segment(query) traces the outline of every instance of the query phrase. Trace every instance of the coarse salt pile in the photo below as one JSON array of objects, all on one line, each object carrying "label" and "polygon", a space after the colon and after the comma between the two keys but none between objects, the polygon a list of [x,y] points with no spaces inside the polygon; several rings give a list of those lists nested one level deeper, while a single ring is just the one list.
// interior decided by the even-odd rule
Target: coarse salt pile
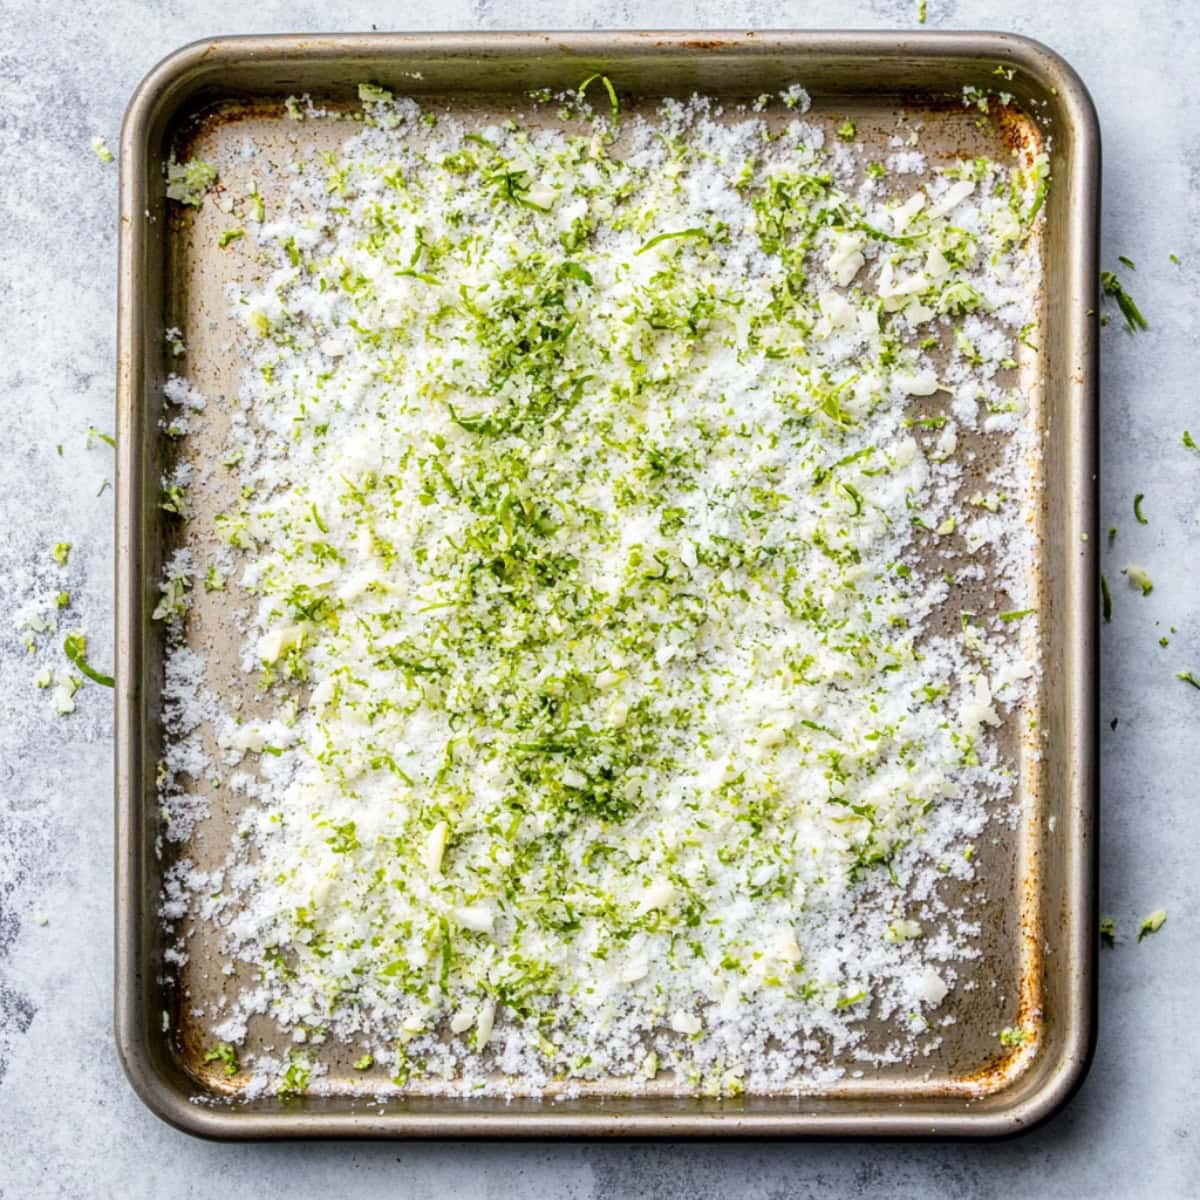
[{"label": "coarse salt pile", "polygon": [[[1015,792],[998,735],[1019,719],[1037,630],[1021,512],[1032,494],[1030,397],[1009,385],[1033,319],[1044,158],[1019,166],[977,159],[936,170],[906,159],[900,187],[866,165],[852,132],[829,146],[796,87],[777,137],[757,112],[721,113],[709,99],[665,104],[654,117],[595,118],[576,96],[555,128],[464,124],[366,86],[366,126],[327,160],[296,153],[285,202],[247,222],[246,244],[274,264],[265,286],[232,289],[248,356],[227,463],[243,484],[241,501],[216,519],[227,548],[206,571],[246,598],[241,666],[264,679],[273,713],[251,720],[205,690],[205,661],[182,643],[190,580],[207,569],[179,552],[157,613],[174,627],[167,714],[177,735],[162,785],[168,823],[201,820],[183,778],[216,774],[248,794],[240,829],[220,872],[172,871],[165,915],[218,927],[229,961],[257,980],[201,1016],[221,1043],[241,1044],[253,1019],[267,1016],[293,1050],[242,1054],[252,1091],[332,1087],[323,1055],[352,1050],[375,1087],[541,1095],[615,1077],[627,1089],[668,1078],[682,1092],[808,1087],[839,1077],[847,1060],[896,1061],[929,1050],[977,928],[941,896],[942,881],[974,878],[973,843]],[[955,589],[983,577],[985,556],[1012,609],[961,613]],[[996,464],[985,488],[969,487],[960,439],[986,439]],[[191,423],[204,420],[204,398],[177,378],[170,397]],[[204,717],[216,726],[222,759],[206,763],[191,732]],[[865,1048],[867,1018],[891,1028],[886,1054]]]}]

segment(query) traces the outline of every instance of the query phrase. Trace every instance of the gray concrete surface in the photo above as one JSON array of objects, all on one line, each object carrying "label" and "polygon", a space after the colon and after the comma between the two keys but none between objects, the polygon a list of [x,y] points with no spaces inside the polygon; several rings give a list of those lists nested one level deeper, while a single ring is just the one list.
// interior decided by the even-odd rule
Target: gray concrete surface
[{"label": "gray concrete surface", "polygon": [[[1134,339],[1115,320],[1103,335],[1103,521],[1120,525],[1109,576],[1130,560],[1148,567],[1156,587],[1145,600],[1119,585],[1114,622],[1103,630],[1103,713],[1120,725],[1104,732],[1103,907],[1118,918],[1127,942],[1102,960],[1100,1048],[1087,1085],[1067,1112],[1029,1138],[1000,1145],[529,1146],[391,1145],[222,1146],[199,1143],[164,1126],[142,1108],[124,1082],[111,1039],[111,719],[107,695],[89,688],[71,719],[52,718],[8,618],[0,618],[0,1197],[386,1196],[395,1197],[873,1197],[1180,1197],[1200,1194],[1200,1053],[1196,843],[1200,835],[1200,694],[1175,679],[1176,670],[1200,668],[1200,608],[1196,564],[1200,540],[1200,459],[1179,447],[1182,428],[1200,435],[1196,350],[1200,326],[1200,135],[1192,115],[1200,6],[1124,0],[1059,5],[1048,0],[928,0],[929,28],[1005,28],[1042,38],[1074,63],[1094,92],[1105,136],[1104,262],[1124,253],[1138,264],[1129,282],[1152,327]],[[687,27],[915,27],[917,0],[776,0],[748,5],[729,0],[435,0],[423,5],[315,0],[197,3],[99,0],[89,5],[0,0],[0,512],[0,598],[8,614],[35,588],[59,584],[47,547],[61,538],[75,543],[65,577],[98,662],[111,662],[111,491],[96,494],[112,471],[107,447],[84,448],[87,425],[112,429],[116,171],[93,158],[88,139],[99,132],[115,146],[122,109],[137,80],[160,55],[189,40],[212,33],[352,29]],[[1159,936],[1134,945],[1137,918],[1163,905],[1171,918]],[[1144,491],[1148,526],[1135,525],[1130,501]]]}]

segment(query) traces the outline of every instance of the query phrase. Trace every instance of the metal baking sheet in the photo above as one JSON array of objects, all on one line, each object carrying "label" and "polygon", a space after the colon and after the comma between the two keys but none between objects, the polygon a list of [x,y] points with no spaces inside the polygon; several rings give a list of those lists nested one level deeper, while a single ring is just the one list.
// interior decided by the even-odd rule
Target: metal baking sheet
[{"label": "metal baking sheet", "polygon": [[[997,1136],[1024,1129],[1057,1109],[1083,1078],[1094,1033],[1096,796],[1095,691],[1096,308],[1099,140],[1092,103],[1072,70],[1044,46],[1005,34],[650,33],[379,35],[216,39],[184,48],[152,70],[130,103],[122,138],[117,521],[116,1036],[126,1071],[139,1096],[161,1117],[190,1132],[213,1137],[474,1137]],[[991,898],[971,913],[983,925],[982,959],[969,969],[988,984],[955,1001],[956,1024],[939,1052],[918,1066],[875,1068],[812,1094],[751,1094],[724,1100],[683,1097],[669,1083],[632,1097],[602,1086],[573,1099],[465,1100],[417,1094],[381,1100],[353,1092],[346,1068],[344,1095],[241,1100],[216,1066],[203,1063],[204,1038],[189,1009],[227,986],[215,949],[198,937],[185,966],[168,963],[157,909],[162,877],[177,850],[160,850],[155,772],[161,753],[162,628],[151,620],[163,561],[180,537],[158,506],[159,478],[172,451],[158,424],[162,383],[173,364],[163,331],[178,325],[188,344],[187,373],[206,394],[235,394],[237,370],[223,290],[235,267],[217,248],[214,206],[184,214],[164,201],[161,165],[172,148],[218,158],[250,134],[268,155],[300,137],[334,148],[349,134],[345,123],[286,121],[283,99],[307,91],[318,105],[350,108],[361,80],[482,117],[519,110],[530,87],[572,88],[596,70],[613,76],[630,106],[699,91],[735,103],[800,82],[814,98],[807,120],[833,126],[850,116],[863,137],[884,147],[899,118],[922,121],[924,151],[951,157],[1045,147],[1052,161],[1036,356],[1022,382],[1040,388],[1041,493],[1026,519],[1037,553],[1043,683],[1036,701],[1043,735],[1038,742],[1012,737],[1008,752],[1020,775],[1021,825],[981,844],[980,872]],[[230,643],[223,594],[196,595],[186,635],[194,644]],[[233,798],[214,798],[207,838],[198,832],[184,850],[202,863],[238,816]],[[985,117],[960,103],[964,84],[996,91],[998,66],[1013,101]],[[993,1031],[1017,1019],[1037,1029],[1032,1053],[999,1048]],[[199,458],[221,444],[220,415],[210,406],[187,451]]]}]

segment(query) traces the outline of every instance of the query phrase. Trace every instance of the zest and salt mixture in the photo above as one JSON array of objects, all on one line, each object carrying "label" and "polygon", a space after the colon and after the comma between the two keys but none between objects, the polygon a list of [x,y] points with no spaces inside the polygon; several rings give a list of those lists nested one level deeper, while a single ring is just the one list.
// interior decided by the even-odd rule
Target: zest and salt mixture
[{"label": "zest and salt mixture", "polygon": [[[205,818],[186,781],[211,777],[245,802],[224,866],[207,872],[185,858],[171,870],[163,910],[182,957],[196,925],[217,931],[238,991],[193,1013],[245,1094],[329,1088],[329,1061],[354,1062],[368,1088],[571,1095],[603,1081],[713,1093],[823,1086],[859,1065],[916,1059],[938,1045],[964,961],[978,956],[979,925],[942,893],[976,877],[975,845],[990,820],[1011,818],[1017,778],[1001,743],[1031,725],[1037,618],[1026,518],[1034,488],[1036,394],[1013,383],[1029,356],[1040,267],[1035,229],[1048,180],[1045,156],[927,163],[915,128],[902,128],[882,161],[871,161],[850,121],[827,137],[798,86],[770,103],[792,110],[769,128],[761,108],[723,111],[709,99],[664,103],[654,116],[594,115],[582,95],[533,97],[538,122],[470,125],[364,85],[364,119],[337,155],[296,152],[276,173],[274,206],[252,187],[222,244],[268,265],[266,286],[232,286],[245,363],[224,468],[238,477],[242,499],[215,518],[224,547],[207,562],[185,547],[174,556],[157,615],[171,627],[162,798],[168,840]],[[260,677],[271,715],[252,719],[211,684],[206,656],[184,642],[189,600],[202,586],[237,598],[243,671]],[[212,404],[182,375],[169,382],[167,422],[180,434]],[[164,486],[180,513],[203,482],[183,467]],[[198,205],[213,176],[189,163],[174,180],[199,179]],[[254,1051],[246,1029],[265,1020],[276,1033]],[[866,1046],[866,1021],[886,1027],[885,1050]],[[204,753],[200,721],[216,727],[219,755]],[[985,585],[988,608],[961,603]]]}]

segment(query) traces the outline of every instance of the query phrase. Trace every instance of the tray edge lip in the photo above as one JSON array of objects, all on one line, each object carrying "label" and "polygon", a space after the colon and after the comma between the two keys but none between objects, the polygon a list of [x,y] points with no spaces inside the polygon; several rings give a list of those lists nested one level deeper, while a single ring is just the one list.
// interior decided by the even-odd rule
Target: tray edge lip
[{"label": "tray edge lip", "polygon": [[[1095,634],[1095,604],[1084,601],[1095,566],[1090,549],[1067,569],[1069,648],[1079,655],[1068,705],[1078,719],[1071,765],[1074,784],[1066,805],[1077,827],[1071,844],[1067,902],[1072,910],[1071,950],[1078,967],[1061,1046],[1031,1095],[985,1115],[962,1111],[932,1116],[902,1112],[860,1115],[780,1113],[751,1115],[655,1114],[471,1114],[263,1114],[211,1108],[191,1103],[162,1073],[149,1054],[149,1029],[132,985],[140,977],[139,926],[129,904],[141,882],[135,861],[133,767],[141,647],[135,622],[137,577],[130,543],[141,531],[131,482],[140,478],[140,464],[131,435],[136,394],[141,395],[142,309],[136,298],[145,252],[145,230],[139,211],[148,181],[141,168],[152,120],[160,116],[170,92],[200,71],[251,57],[337,57],[352,48],[386,54],[487,45],[501,54],[547,45],[586,52],[628,53],[637,46],[721,54],[774,50],[814,54],[835,51],[863,56],[905,50],[915,56],[1006,60],[1053,90],[1075,152],[1071,181],[1076,189],[1067,273],[1083,297],[1095,297],[1099,226],[1100,131],[1094,104],[1080,77],[1063,57],[1033,38],[1006,32],[879,30],[649,30],[238,35],[194,40],[160,60],[136,87],[126,112],[121,138],[117,367],[117,476],[115,518],[115,633],[117,684],[114,696],[115,872],[114,1035],[122,1066],[136,1095],[162,1120],[192,1135],[225,1140],[312,1137],[577,1138],[738,1137],[1002,1138],[1030,1130],[1058,1113],[1081,1086],[1094,1056],[1097,1020],[1096,951],[1098,643]],[[1065,332],[1074,368],[1069,387],[1070,432],[1081,434],[1072,473],[1079,487],[1067,515],[1096,544],[1098,354],[1094,322],[1071,312]]]}]

